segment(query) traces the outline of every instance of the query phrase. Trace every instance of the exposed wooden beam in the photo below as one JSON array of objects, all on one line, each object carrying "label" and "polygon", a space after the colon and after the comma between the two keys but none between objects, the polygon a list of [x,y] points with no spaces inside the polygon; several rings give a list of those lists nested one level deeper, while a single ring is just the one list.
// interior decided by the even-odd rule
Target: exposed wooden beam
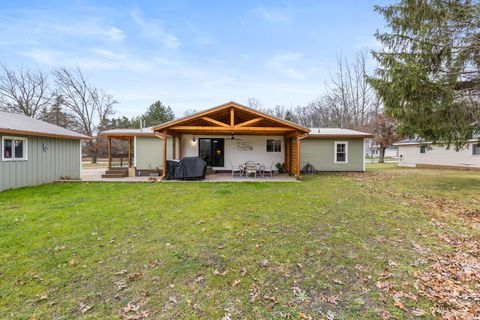
[{"label": "exposed wooden beam", "polygon": [[229,127],[229,125],[217,120],[213,119],[209,117],[202,117],[201,119],[216,125],[223,127]]},{"label": "exposed wooden beam", "polygon": [[245,127],[259,122],[265,119],[261,117],[257,117],[259,118],[255,118],[241,123],[235,126],[236,127]]},{"label": "exposed wooden beam", "polygon": [[253,116],[260,117],[273,121],[279,125],[284,125],[296,129],[301,132],[308,132],[308,129],[294,123],[265,114],[258,111],[242,105],[232,102],[227,103],[197,114],[179,119],[163,124],[159,125],[154,128],[155,131],[161,131],[167,129],[174,126],[184,124],[191,121],[224,110],[230,110],[230,125],[233,126],[235,125],[234,116],[235,111],[233,109],[241,110],[246,113],[252,114]]},{"label": "exposed wooden beam", "polygon": [[185,132],[209,132],[236,133],[234,132],[241,133],[249,133],[247,132],[263,133],[278,132],[287,133],[293,131],[294,129],[287,127],[227,127],[219,127],[197,126],[175,126],[170,128],[170,130]]}]

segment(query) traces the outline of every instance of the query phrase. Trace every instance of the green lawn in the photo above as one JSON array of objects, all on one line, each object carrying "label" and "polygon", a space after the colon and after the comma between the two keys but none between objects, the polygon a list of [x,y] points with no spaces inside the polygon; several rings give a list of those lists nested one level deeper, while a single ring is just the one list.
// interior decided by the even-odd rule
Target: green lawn
[{"label": "green lawn", "polygon": [[132,319],[310,319],[411,318],[423,314],[423,319],[434,318],[429,308],[448,308],[422,294],[422,283],[417,281],[418,275],[432,269],[432,257],[449,257],[454,250],[446,237],[478,237],[480,212],[480,173],[395,168],[393,164],[374,164],[363,174],[321,174],[306,177],[303,183],[168,183],[146,184],[70,183],[47,185],[4,192],[0,196],[0,319],[27,319],[107,318]]}]

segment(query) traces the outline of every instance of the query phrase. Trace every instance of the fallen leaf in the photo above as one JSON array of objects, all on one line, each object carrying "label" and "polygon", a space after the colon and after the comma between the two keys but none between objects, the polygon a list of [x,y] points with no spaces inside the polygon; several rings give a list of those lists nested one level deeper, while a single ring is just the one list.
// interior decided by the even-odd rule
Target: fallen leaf
[{"label": "fallen leaf", "polygon": [[405,307],[403,303],[398,299],[395,299],[394,302],[394,306],[395,306],[403,310],[405,309]]},{"label": "fallen leaf", "polygon": [[422,309],[415,308],[410,311],[412,315],[413,315],[417,317],[421,317],[425,315],[425,311]]},{"label": "fallen leaf", "polygon": [[234,287],[240,284],[241,282],[242,281],[237,279],[233,281],[235,282],[232,283],[232,287],[233,285]]},{"label": "fallen leaf", "polygon": [[80,303],[79,306],[80,311],[83,315],[84,314],[89,311],[89,310],[93,308],[93,305],[89,305],[82,303]]},{"label": "fallen leaf", "polygon": [[313,317],[304,313],[305,312],[300,312],[299,315],[301,319],[312,320],[313,320]]},{"label": "fallen leaf", "polygon": [[113,274],[118,275],[123,275],[128,273],[128,271],[124,269],[123,269],[120,271]]},{"label": "fallen leaf", "polygon": [[265,268],[269,266],[269,261],[266,259],[265,259],[261,261],[260,266]]},{"label": "fallen leaf", "polygon": [[240,271],[241,276],[244,277],[246,275],[247,271],[245,267],[242,267],[242,269]]},{"label": "fallen leaf", "polygon": [[133,281],[140,279],[142,277],[142,273],[136,272],[138,273],[133,273],[128,276],[128,280]]}]

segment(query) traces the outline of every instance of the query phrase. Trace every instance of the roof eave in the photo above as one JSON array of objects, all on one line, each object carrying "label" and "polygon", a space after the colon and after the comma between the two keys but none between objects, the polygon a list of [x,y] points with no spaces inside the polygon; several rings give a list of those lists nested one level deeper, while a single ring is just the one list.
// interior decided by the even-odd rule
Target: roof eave
[{"label": "roof eave", "polygon": [[337,138],[346,138],[350,139],[355,138],[361,139],[359,138],[373,138],[373,135],[369,134],[360,135],[360,134],[354,135],[356,134],[310,134],[305,138],[309,139],[308,138],[326,139]]},{"label": "roof eave", "polygon": [[69,139],[84,140],[90,140],[93,138],[92,137],[84,135],[79,134],[79,136],[66,135],[56,134],[47,133],[43,132],[39,132],[22,130],[16,130],[12,129],[1,128],[0,133],[13,134],[25,135],[30,136],[39,136],[57,138]]}]

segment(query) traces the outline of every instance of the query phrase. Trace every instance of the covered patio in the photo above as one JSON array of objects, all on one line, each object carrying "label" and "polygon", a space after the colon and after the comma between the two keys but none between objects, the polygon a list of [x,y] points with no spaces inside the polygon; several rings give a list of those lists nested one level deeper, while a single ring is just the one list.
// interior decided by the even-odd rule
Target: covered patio
[{"label": "covered patio", "polygon": [[[129,176],[113,178],[107,178],[103,177],[106,168],[83,168],[81,175],[81,181],[86,182],[102,182],[135,183],[150,183],[160,181],[160,177],[138,176]],[[205,179],[199,182],[294,182],[298,181],[294,176],[290,176],[287,174],[281,174],[275,175],[271,178],[268,177],[250,178],[234,176],[228,173],[216,173],[207,175]],[[190,182],[192,181],[170,180],[162,180],[165,182]]]},{"label": "covered patio", "polygon": [[[153,128],[154,133],[168,143],[162,143],[162,168],[167,168],[167,160],[180,160],[185,156],[198,156],[205,160],[213,171],[219,173],[229,172],[242,162],[251,161],[268,168],[277,163],[283,163],[285,172],[290,176],[298,177],[300,173],[300,147],[301,141],[309,133],[308,129],[291,122],[273,117],[258,111],[234,102],[230,102],[193,115],[175,120],[160,125]],[[166,173],[164,169],[161,178],[165,177]]]}]

